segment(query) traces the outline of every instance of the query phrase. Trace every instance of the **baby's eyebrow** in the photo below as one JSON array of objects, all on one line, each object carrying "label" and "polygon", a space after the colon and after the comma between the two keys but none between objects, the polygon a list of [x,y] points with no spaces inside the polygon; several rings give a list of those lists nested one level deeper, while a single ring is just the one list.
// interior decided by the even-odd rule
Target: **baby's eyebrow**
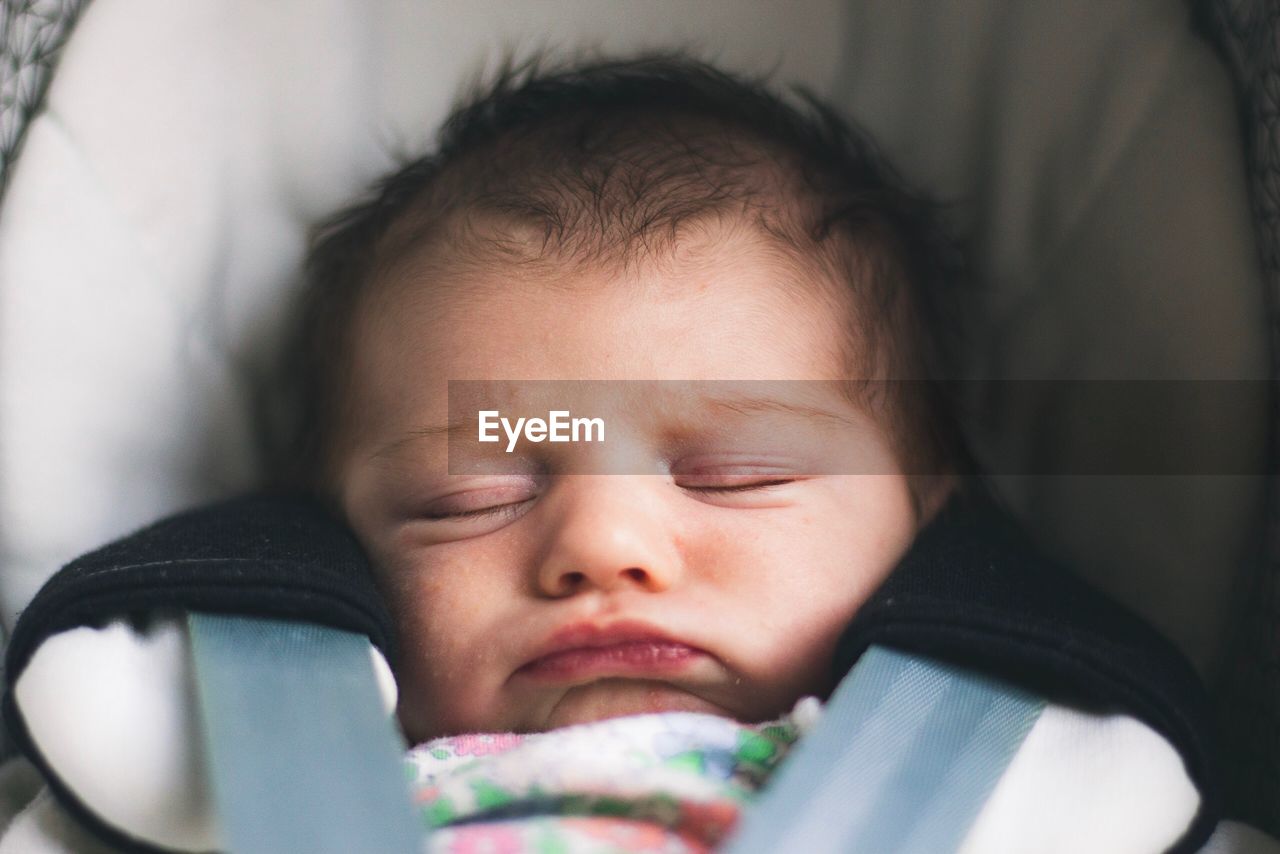
[{"label": "baby's eyebrow", "polygon": [[474,429],[470,421],[456,420],[446,424],[420,426],[411,429],[403,436],[381,447],[369,455],[370,460],[393,454],[399,451],[406,445],[419,439],[437,436],[451,437],[470,427]]},{"label": "baby's eyebrow", "polygon": [[743,415],[773,413],[829,420],[848,426],[860,426],[856,418],[820,406],[768,397],[736,396],[723,397],[702,397],[699,402],[714,413],[731,413]]}]

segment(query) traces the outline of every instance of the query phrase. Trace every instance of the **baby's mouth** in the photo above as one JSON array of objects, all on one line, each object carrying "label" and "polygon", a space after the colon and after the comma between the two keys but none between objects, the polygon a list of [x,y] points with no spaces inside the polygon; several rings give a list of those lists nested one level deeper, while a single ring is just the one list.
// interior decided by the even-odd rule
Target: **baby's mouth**
[{"label": "baby's mouth", "polygon": [[613,676],[656,677],[681,673],[698,660],[708,656],[701,650],[680,642],[651,640],[621,641],[603,646],[580,647],[562,650],[542,656],[521,667],[516,673],[541,682],[560,682]]},{"label": "baby's mouth", "polygon": [[660,626],[635,619],[626,619],[609,623],[587,620],[563,625],[532,650],[533,656],[512,674],[513,678],[544,683],[581,683],[608,677],[667,679],[684,674],[701,662],[714,662],[714,657],[707,651],[684,641],[681,637]]}]

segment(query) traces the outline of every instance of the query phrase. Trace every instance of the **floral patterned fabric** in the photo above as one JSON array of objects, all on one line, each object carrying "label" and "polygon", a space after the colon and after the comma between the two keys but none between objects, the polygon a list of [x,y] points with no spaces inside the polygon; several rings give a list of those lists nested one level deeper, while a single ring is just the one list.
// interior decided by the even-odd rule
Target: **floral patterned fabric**
[{"label": "floral patterned fabric", "polygon": [[439,738],[411,749],[405,760],[423,825],[429,830],[423,850],[435,854],[463,854],[467,852],[570,854],[581,852],[703,852],[713,850],[731,834],[741,813],[800,736],[809,730],[821,714],[821,703],[807,696],[786,717],[766,723],[746,724],[707,714],[676,712],[630,716],[532,734],[492,733]]}]

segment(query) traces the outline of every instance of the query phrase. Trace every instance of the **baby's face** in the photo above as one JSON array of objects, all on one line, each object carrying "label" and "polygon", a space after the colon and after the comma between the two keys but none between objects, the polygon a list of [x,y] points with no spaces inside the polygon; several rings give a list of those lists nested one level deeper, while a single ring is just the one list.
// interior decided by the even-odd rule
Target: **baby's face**
[{"label": "baby's face", "polygon": [[[663,710],[706,711],[750,722],[774,718],[805,693],[826,695],[834,643],[854,612],[899,560],[917,530],[909,488],[882,429],[840,393],[838,383],[802,383],[807,408],[795,412],[769,397],[789,380],[838,380],[848,375],[841,345],[848,324],[836,290],[791,264],[765,239],[741,229],[684,243],[676,256],[625,274],[511,266],[468,272],[444,286],[407,277],[367,305],[357,332],[352,434],[340,461],[340,494],[345,511],[374,561],[380,586],[393,606],[401,638],[399,719],[413,741],[461,731],[535,731],[615,716]],[[536,464],[516,459],[527,448],[546,453],[551,446],[525,443],[501,467],[449,474],[449,380],[690,380],[683,397],[599,411],[608,428],[604,445],[563,445]],[[661,396],[668,384],[615,383]],[[748,405],[725,403],[721,391],[761,398]]]}]

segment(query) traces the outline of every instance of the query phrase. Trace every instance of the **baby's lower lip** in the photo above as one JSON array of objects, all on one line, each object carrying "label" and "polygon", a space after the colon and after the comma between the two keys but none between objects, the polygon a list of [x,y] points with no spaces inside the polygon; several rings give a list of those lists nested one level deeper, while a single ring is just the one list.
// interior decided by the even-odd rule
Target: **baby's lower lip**
[{"label": "baby's lower lip", "polygon": [[531,677],[551,681],[594,676],[670,673],[683,669],[696,659],[706,655],[700,649],[674,642],[631,641],[601,647],[577,648],[547,655],[524,666],[517,672]]}]

